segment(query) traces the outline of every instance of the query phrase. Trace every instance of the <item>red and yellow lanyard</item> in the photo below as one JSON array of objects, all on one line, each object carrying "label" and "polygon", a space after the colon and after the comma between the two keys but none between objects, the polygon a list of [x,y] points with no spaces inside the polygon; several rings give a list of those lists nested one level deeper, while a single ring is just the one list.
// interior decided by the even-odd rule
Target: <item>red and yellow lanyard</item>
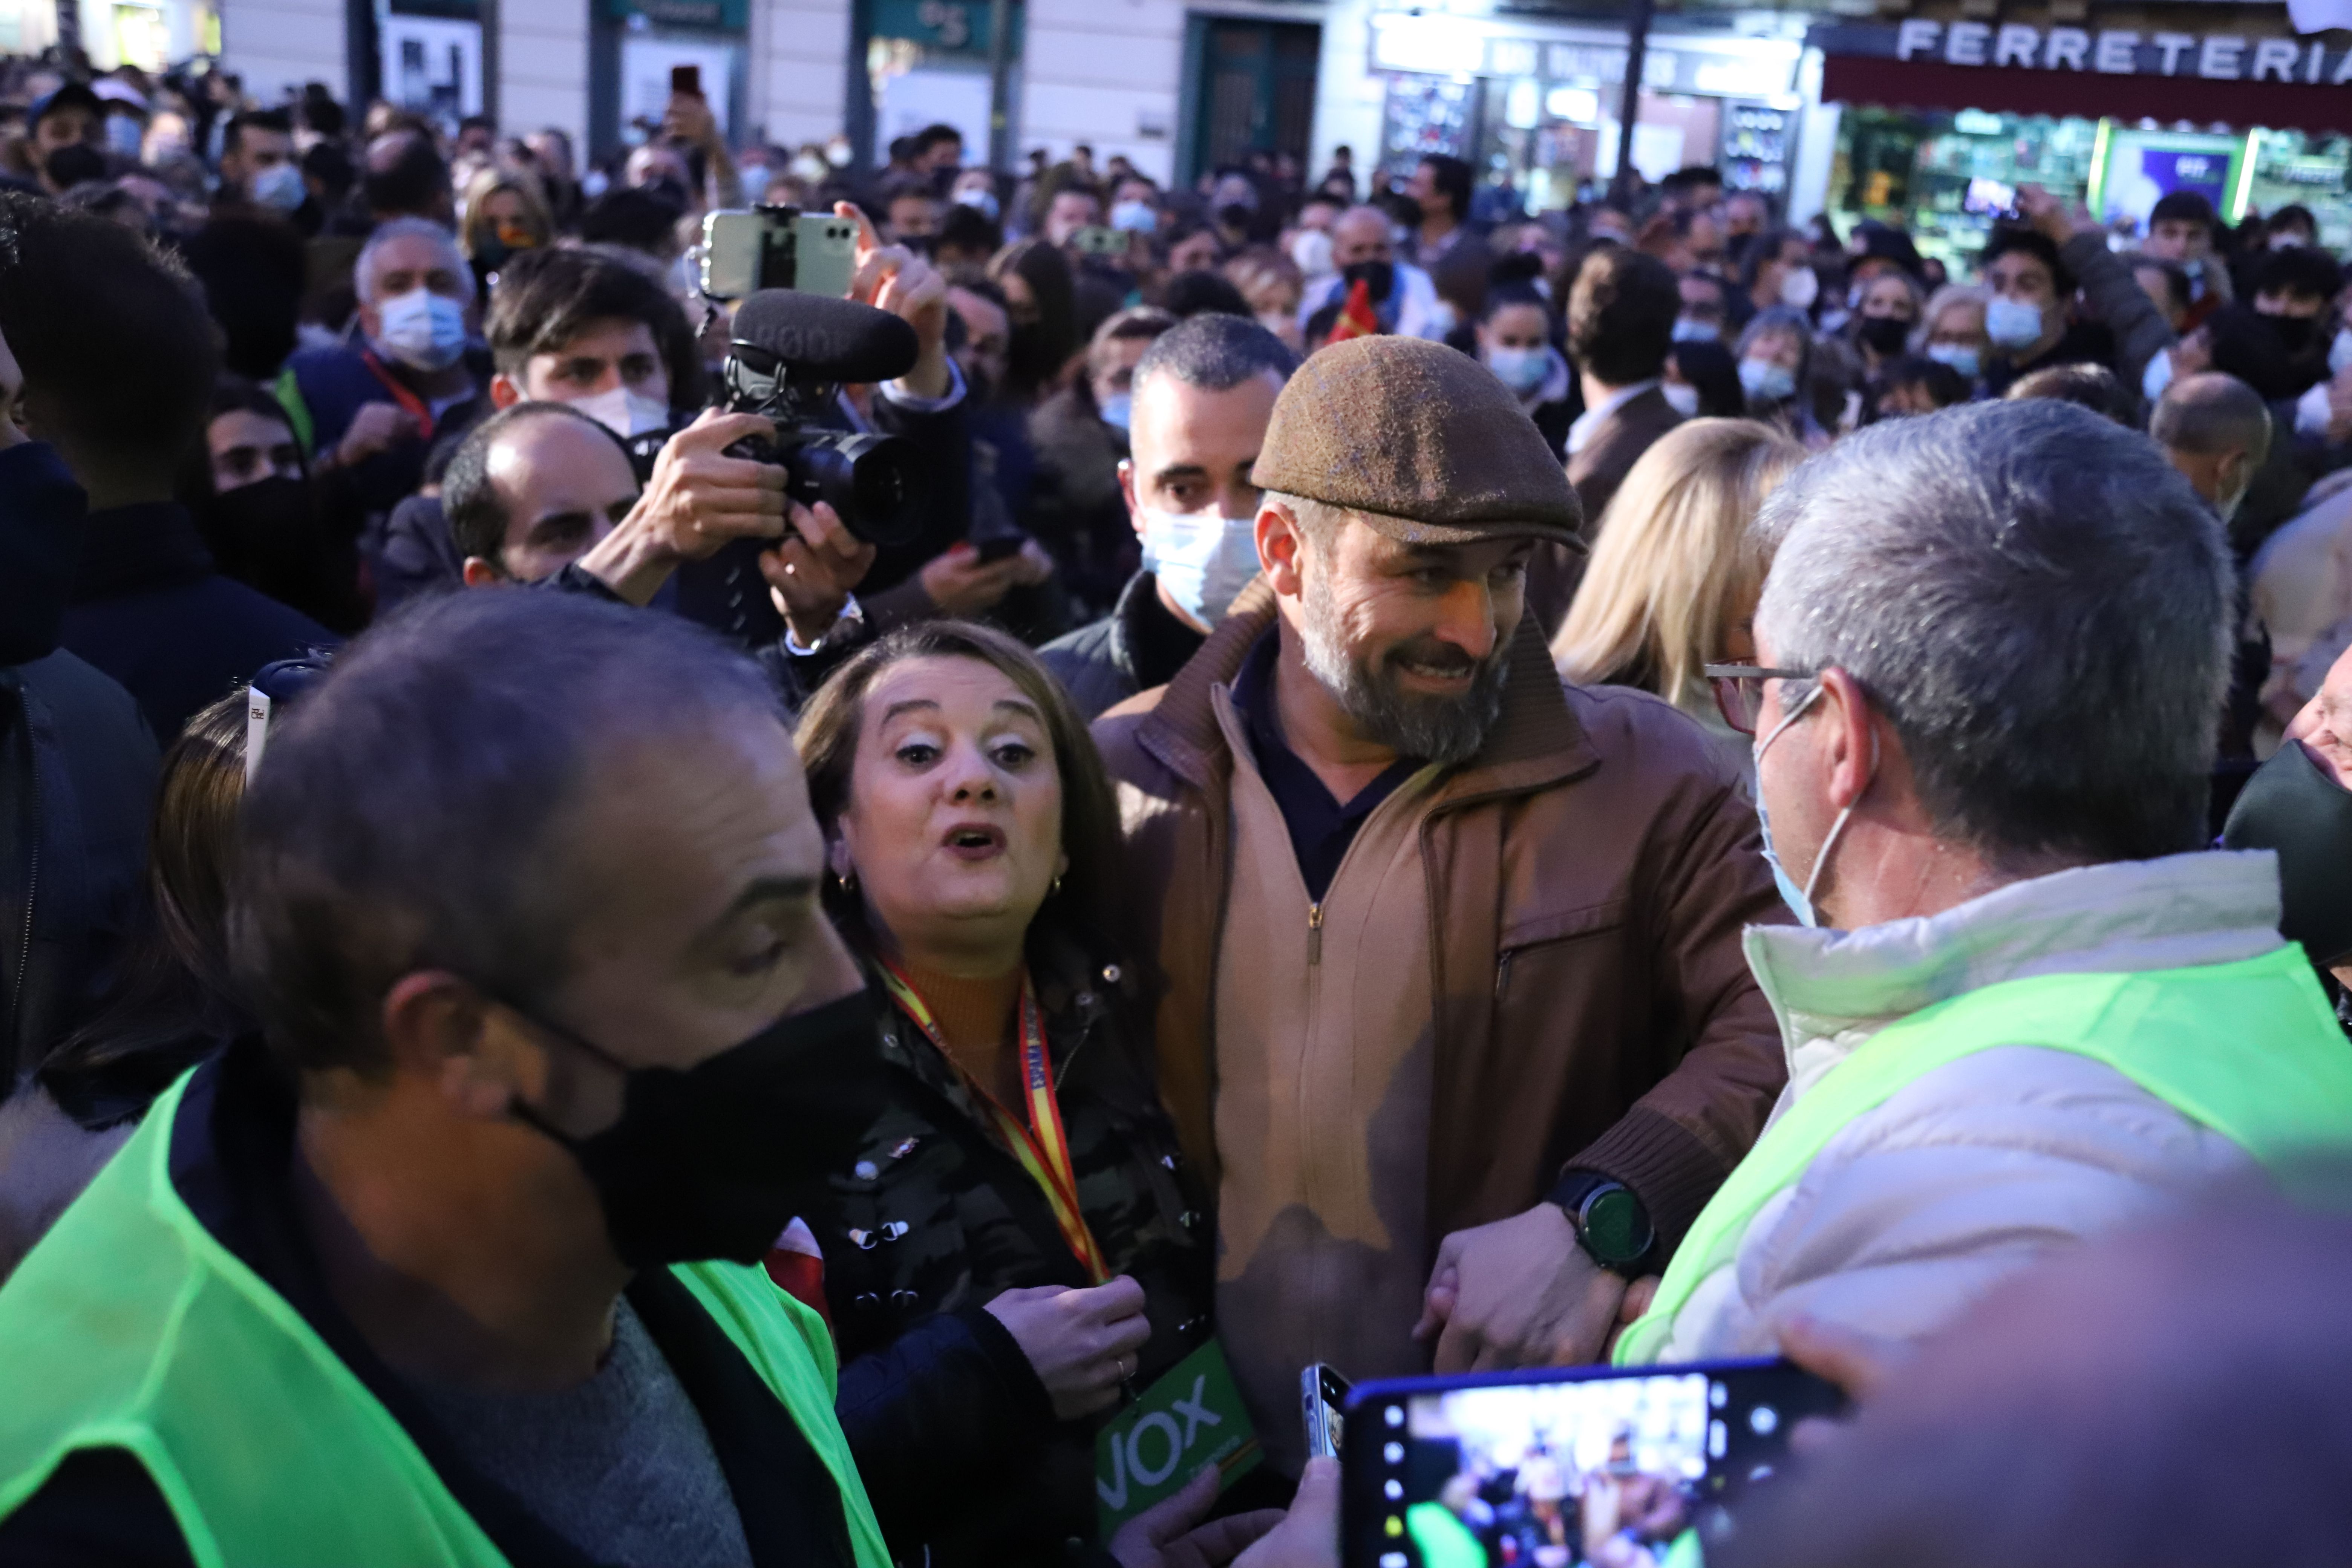
[{"label": "red and yellow lanyard", "polygon": [[371,350],[362,348],[360,353],[362,362],[390,394],[396,405],[407,412],[416,420],[420,437],[428,441],[432,437],[436,422],[429,405],[414,391],[399,381]]},{"label": "red and yellow lanyard", "polygon": [[892,996],[994,1117],[1000,1133],[1045,1194],[1066,1245],[1097,1285],[1107,1281],[1112,1274],[1079,1209],[1074,1169],[1055,1089],[1040,1012],[1024,973],[1020,992],[1021,1071],[1029,1113],[1027,1124],[999,1103],[992,1094],[954,1061],[927,1004],[896,965],[884,963],[881,976]]}]

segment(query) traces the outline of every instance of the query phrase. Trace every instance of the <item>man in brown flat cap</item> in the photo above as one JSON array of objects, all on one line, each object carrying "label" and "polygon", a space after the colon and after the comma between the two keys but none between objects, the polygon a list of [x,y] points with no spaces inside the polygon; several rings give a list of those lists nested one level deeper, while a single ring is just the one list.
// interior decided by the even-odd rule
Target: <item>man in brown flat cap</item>
[{"label": "man in brown flat cap", "polygon": [[1580,512],[1559,464],[1505,387],[1473,359],[1438,344],[1383,336],[1333,346],[1309,358],[1279,397],[1253,478],[1265,492],[1255,525],[1263,574],[1175,679],[1107,713],[1095,731],[1120,787],[1130,874],[1164,987],[1156,1021],[1161,1089],[1187,1147],[1220,1187],[1219,1331],[1270,1456],[1292,1475],[1301,1464],[1297,1379],[1316,1360],[1357,1377],[1531,1364],[1594,1359],[1625,1310],[1626,1281],[1657,1270],[1691,1219],[1754,1140],[1785,1075],[1774,1019],[1741,957],[1742,926],[1786,917],[1763,858],[1754,810],[1697,727],[1662,701],[1630,689],[1563,688],[1523,602],[1528,562],[1538,547],[1577,539]]}]

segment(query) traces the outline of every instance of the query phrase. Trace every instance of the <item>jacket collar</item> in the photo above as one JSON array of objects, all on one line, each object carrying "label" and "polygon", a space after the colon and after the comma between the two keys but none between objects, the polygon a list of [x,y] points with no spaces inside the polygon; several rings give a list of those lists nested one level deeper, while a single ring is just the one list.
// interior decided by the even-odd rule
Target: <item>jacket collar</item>
[{"label": "jacket collar", "polygon": [[[1526,792],[1580,773],[1598,764],[1600,758],[1570,708],[1536,619],[1523,615],[1512,643],[1501,710],[1480,751],[1439,784],[1432,804],[1439,807],[1488,795]],[[1207,790],[1232,764],[1211,697],[1215,686],[1231,686],[1257,640],[1274,629],[1278,616],[1272,585],[1261,576],[1240,595],[1201,649],[1176,676],[1137,732],[1138,742],[1166,766],[1197,788]]]},{"label": "jacket collar", "polygon": [[72,594],[78,603],[147,589],[195,582],[212,574],[216,567],[187,508],[169,501],[142,503],[90,512],[85,520],[79,565]]},{"label": "jacket collar", "polygon": [[1937,915],[1895,921],[1849,931],[1781,925],[1749,927],[1743,937],[1748,960],[1780,1023],[1790,1067],[1790,1094],[1800,1093],[1879,1029],[1937,1002],[2002,982],[2047,974],[2139,972],[2238,962],[2278,948],[2281,897],[2273,852],[2201,852],[2076,868],[2010,884]]}]

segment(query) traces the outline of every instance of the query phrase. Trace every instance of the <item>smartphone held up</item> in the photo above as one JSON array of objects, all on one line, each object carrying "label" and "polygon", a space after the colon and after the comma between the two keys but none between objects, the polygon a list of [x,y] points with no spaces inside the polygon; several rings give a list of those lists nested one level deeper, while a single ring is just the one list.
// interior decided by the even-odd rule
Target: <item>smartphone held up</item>
[{"label": "smartphone held up", "polygon": [[1591,1368],[1366,1383],[1343,1394],[1343,1561],[1352,1568],[1673,1568],[1728,1531],[1748,1489],[1768,1483],[1784,1462],[1790,1433],[1801,1419],[1838,1413],[1843,1398],[1832,1384],[1782,1361],[1622,1369]]}]

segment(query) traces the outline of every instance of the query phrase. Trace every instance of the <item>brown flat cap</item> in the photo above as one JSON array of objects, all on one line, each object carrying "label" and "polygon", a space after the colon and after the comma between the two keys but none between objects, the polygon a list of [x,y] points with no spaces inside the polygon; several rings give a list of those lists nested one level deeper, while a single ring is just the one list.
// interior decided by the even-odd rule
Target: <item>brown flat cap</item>
[{"label": "brown flat cap", "polygon": [[1441,343],[1404,337],[1377,336],[1347,341],[1313,353],[1279,395],[1252,478],[1258,487],[1362,512],[1375,530],[1406,542],[1444,544],[1525,535],[1580,545],[1581,510],[1559,458],[1498,378],[1475,359]]}]

